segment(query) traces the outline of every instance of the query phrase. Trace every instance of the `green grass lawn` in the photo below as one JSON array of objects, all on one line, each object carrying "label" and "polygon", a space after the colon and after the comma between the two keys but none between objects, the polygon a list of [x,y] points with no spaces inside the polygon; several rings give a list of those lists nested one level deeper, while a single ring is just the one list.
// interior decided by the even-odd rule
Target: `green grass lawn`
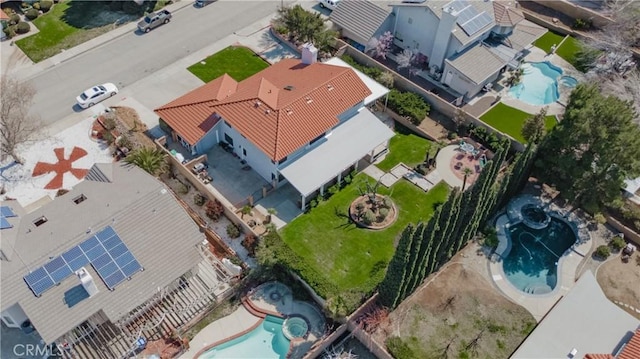
[{"label": "green grass lawn", "polygon": [[576,60],[575,55],[580,49],[579,41],[569,35],[561,45],[556,51],[556,54],[565,60],[570,63],[576,68]]},{"label": "green grass lawn", "polygon": [[[532,115],[506,105],[499,103],[486,113],[482,115],[480,119],[494,128],[509,135],[518,141],[522,143],[526,142],[523,137],[521,131],[525,120],[533,116]],[[546,116],[545,122],[545,126],[548,132],[555,126],[557,122],[555,116]]]},{"label": "green grass lawn", "polygon": [[547,53],[551,53],[551,48],[554,44],[558,46],[564,37],[564,36],[558,34],[551,31],[549,31],[533,43],[534,45]]},{"label": "green grass lawn", "polygon": [[[444,202],[449,192],[448,186],[442,182],[426,193],[406,180],[400,180],[389,189],[381,185],[377,192],[391,196],[399,212],[397,221],[386,229],[377,231],[358,228],[348,220],[348,209],[353,200],[359,196],[359,187],[364,188],[365,181],[374,182],[370,177],[364,174],[358,174],[352,183],[326,201],[322,202],[308,213],[300,216],[283,228],[281,235],[284,242],[304,260],[306,264],[322,274],[337,287],[339,292],[331,295],[344,295],[349,292],[361,295],[369,292],[382,280],[388,263],[394,252],[394,241],[408,223],[415,223],[428,220],[433,213],[435,204]],[[345,299],[348,306],[356,305],[357,298],[352,301]]]},{"label": "green grass lawn", "polygon": [[425,160],[426,152],[431,146],[431,142],[408,131],[400,130],[395,136],[391,138],[389,145],[389,152],[384,160],[375,166],[386,172],[387,172],[400,162],[402,162],[411,167],[413,167]]},{"label": "green grass lawn", "polygon": [[50,11],[34,20],[33,24],[39,29],[38,33],[16,41],[16,45],[34,62],[38,62],[55,55],[66,49],[71,48],[105,33],[113,29],[116,21],[122,23],[136,19],[137,15],[127,15],[120,11],[110,11],[107,3],[103,2],[79,1],[65,1],[54,5]]},{"label": "green grass lawn", "polygon": [[241,81],[268,67],[269,64],[248,48],[230,46],[210,56],[203,60],[204,64],[199,62],[187,68],[189,71],[206,83],[221,76],[226,73],[237,81]]}]

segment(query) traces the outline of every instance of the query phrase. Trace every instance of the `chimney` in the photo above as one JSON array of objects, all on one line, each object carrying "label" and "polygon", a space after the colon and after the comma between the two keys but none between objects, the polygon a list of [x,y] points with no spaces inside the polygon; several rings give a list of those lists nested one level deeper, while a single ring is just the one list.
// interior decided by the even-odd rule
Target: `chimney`
[{"label": "chimney", "polygon": [[459,12],[456,12],[453,7],[443,7],[440,21],[438,25],[434,42],[432,53],[430,58],[429,67],[437,66],[440,71],[442,71],[444,61],[449,45],[452,34],[456,27],[456,24]]},{"label": "chimney", "polygon": [[318,51],[312,43],[305,43],[302,47],[302,63],[305,64],[309,65],[313,63],[317,62],[317,57]]},{"label": "chimney", "polygon": [[98,293],[98,289],[90,273],[83,267],[77,271],[76,270],[76,274],[80,280],[81,283],[83,287],[87,292],[89,295],[89,297],[91,297]]}]

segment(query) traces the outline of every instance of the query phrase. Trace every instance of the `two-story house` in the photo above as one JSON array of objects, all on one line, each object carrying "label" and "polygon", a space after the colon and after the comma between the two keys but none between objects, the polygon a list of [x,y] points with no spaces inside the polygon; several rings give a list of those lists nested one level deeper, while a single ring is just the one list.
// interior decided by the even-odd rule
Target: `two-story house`
[{"label": "two-story house", "polygon": [[386,152],[388,140],[395,134],[365,107],[389,92],[384,87],[337,59],[322,63],[316,61],[317,51],[311,44],[303,48],[302,59],[285,59],[240,82],[234,80],[226,74],[155,110],[163,127],[171,132],[172,136],[195,155],[205,153],[214,145],[224,143],[262,177],[276,186],[288,182],[301,194],[301,208],[305,207],[306,199],[317,192],[323,192],[325,185],[339,179],[363,158],[373,159]]},{"label": "two-story house", "polygon": [[69,192],[28,213],[15,201],[1,201],[0,255],[1,283],[2,358],[41,357],[58,353],[64,358],[125,358],[142,347],[145,341],[156,340],[195,318],[229,288],[228,282],[234,274],[211,254],[203,233],[170,192],[160,181],[135,166],[119,163],[95,164],[83,180]]},{"label": "two-story house", "polygon": [[[370,28],[372,24],[361,24],[368,18],[375,19],[379,29],[366,32],[376,36],[389,30],[394,36],[395,53],[408,49],[415,55],[413,66],[417,68],[417,75],[438,81],[466,99],[470,99],[480,92],[484,86],[496,80],[508,66],[516,68],[524,50],[548,30],[525,20],[515,1],[504,1],[482,0],[473,1],[463,0],[444,1],[438,0],[409,0],[389,5],[392,9],[387,18],[382,17],[381,12],[377,10],[369,4],[364,5],[362,1],[343,0],[351,4],[346,6],[341,2],[331,16],[346,37],[362,28]],[[359,11],[366,11],[377,16],[356,16]],[[389,57],[395,59],[393,52]],[[341,21],[347,18],[351,21]]]}]

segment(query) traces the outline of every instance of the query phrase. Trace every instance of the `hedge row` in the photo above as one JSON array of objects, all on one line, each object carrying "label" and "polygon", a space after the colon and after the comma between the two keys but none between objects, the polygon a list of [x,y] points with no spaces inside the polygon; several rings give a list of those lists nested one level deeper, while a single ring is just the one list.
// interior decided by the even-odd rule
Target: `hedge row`
[{"label": "hedge row", "polygon": [[418,94],[411,92],[402,92],[396,89],[391,89],[391,90],[388,96],[388,107],[397,113],[402,116],[408,117],[411,122],[415,125],[418,126],[430,112],[430,105]]}]

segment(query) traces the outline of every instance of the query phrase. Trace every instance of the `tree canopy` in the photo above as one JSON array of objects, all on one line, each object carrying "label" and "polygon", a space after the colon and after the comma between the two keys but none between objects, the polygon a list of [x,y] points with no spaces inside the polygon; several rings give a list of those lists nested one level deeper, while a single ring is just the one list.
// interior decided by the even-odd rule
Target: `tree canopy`
[{"label": "tree canopy", "polygon": [[157,176],[168,171],[168,165],[165,154],[162,150],[150,147],[142,147],[133,151],[125,158],[125,162],[136,165],[152,175]]},{"label": "tree canopy", "polygon": [[580,84],[572,92],[562,121],[542,142],[536,166],[540,177],[547,182],[553,184],[574,204],[591,207],[610,203],[619,196],[621,187],[625,178],[634,178],[640,175],[640,128],[632,122],[635,116],[631,103],[612,96],[603,95],[596,84]]},{"label": "tree canopy", "polygon": [[525,140],[530,143],[539,143],[546,134],[545,119],[547,108],[545,107],[541,109],[539,113],[529,118],[524,122],[522,130],[522,134]]}]

